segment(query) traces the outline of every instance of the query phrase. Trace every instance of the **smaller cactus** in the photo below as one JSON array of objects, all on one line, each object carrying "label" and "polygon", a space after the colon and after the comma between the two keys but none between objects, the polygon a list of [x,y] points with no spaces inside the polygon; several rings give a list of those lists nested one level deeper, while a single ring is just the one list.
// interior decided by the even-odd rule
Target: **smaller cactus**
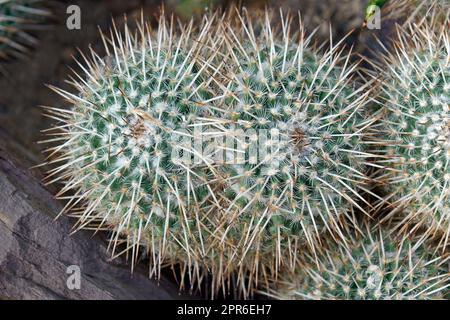
[{"label": "smaller cactus", "polygon": [[349,243],[349,248],[334,244],[318,252],[316,257],[312,256],[306,256],[299,266],[299,271],[288,278],[284,278],[277,287],[271,291],[270,295],[279,299],[288,300],[292,299],[335,300],[385,300],[426,299],[448,299],[450,283],[450,274],[448,266],[449,255],[434,255],[427,244],[417,245],[413,242],[405,238],[396,238],[377,228],[371,230],[366,226],[364,230],[364,236],[358,233]]},{"label": "smaller cactus", "polygon": [[403,211],[406,216],[405,221],[414,221],[418,226],[425,226],[428,230],[427,235],[442,235],[443,244],[447,244],[450,233],[450,52],[450,40],[447,20],[436,23],[424,22],[419,25],[414,24],[399,33],[400,40],[395,52],[386,54],[384,63],[379,69],[383,75],[380,103],[384,114],[379,125],[373,127],[374,133],[381,138],[379,144],[385,158],[379,161],[379,165],[386,166],[391,170],[381,170],[377,175],[377,179],[385,188],[387,194],[386,200],[390,205],[391,213],[389,217]]},{"label": "smaller cactus", "polygon": [[40,8],[39,4],[42,0],[0,0],[0,61],[15,56],[22,56],[26,53],[28,46],[36,44],[36,39],[26,32],[36,27],[36,24],[43,20],[42,18],[49,15],[48,11]]}]

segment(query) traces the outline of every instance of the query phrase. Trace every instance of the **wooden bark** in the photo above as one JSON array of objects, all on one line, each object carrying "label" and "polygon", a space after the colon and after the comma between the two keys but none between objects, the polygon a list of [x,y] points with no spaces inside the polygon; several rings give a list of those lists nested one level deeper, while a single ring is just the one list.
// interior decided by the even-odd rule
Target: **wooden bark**
[{"label": "wooden bark", "polygon": [[[164,278],[158,282],[148,279],[144,270],[131,273],[129,265],[120,259],[111,261],[101,237],[93,237],[91,232],[80,232],[74,235],[69,235],[73,221],[65,217],[54,220],[62,205],[53,199],[52,194],[42,186],[36,174],[28,169],[32,159],[27,158],[26,151],[11,144],[11,139],[0,130],[0,299],[170,299],[179,297],[177,286]],[[70,290],[67,285],[68,276],[67,268],[72,265],[79,266],[81,273],[80,289]]]}]

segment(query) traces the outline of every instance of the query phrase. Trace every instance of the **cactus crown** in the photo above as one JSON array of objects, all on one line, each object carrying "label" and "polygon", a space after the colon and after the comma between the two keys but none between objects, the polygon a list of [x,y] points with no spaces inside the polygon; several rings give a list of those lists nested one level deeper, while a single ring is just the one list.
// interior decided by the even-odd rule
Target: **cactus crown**
[{"label": "cactus crown", "polygon": [[393,169],[387,176],[384,171],[379,177],[391,192],[388,198],[394,207],[393,214],[404,208],[409,218],[423,223],[429,227],[429,232],[438,230],[445,235],[445,243],[450,233],[450,120],[450,38],[447,30],[449,19],[436,25],[424,22],[421,26],[411,25],[408,32],[402,33],[396,52],[385,57],[385,64],[388,70],[384,72],[385,78],[382,84],[382,102],[385,114],[379,126],[373,128],[381,131],[383,149],[386,153],[386,159],[379,163]]},{"label": "cactus crown", "polygon": [[449,256],[434,255],[427,244],[416,245],[406,238],[396,238],[377,228],[371,230],[366,226],[364,230],[364,235],[353,236],[348,248],[341,245],[333,245],[319,252],[317,257],[307,256],[293,279],[288,279],[278,290],[275,296],[281,299],[321,299],[380,300],[427,299],[442,299],[449,296],[450,274],[448,267]]},{"label": "cactus crown", "polygon": [[12,56],[19,56],[24,54],[27,50],[27,46],[35,44],[36,40],[31,36],[26,33],[26,31],[32,29],[35,24],[42,20],[42,16],[47,16],[49,13],[45,10],[38,8],[38,4],[42,0],[2,0],[0,3],[0,60],[3,60]]}]

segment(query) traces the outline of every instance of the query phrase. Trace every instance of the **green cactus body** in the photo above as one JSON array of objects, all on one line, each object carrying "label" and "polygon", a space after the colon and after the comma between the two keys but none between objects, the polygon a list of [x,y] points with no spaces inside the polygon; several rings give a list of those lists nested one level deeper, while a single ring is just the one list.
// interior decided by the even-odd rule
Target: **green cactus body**
[{"label": "green cactus body", "polygon": [[135,36],[127,28],[123,37],[114,29],[115,38],[103,41],[111,44],[106,46],[107,58],[101,58],[93,52],[92,58],[83,69],[86,74],[74,83],[78,92],[74,94],[56,88],[52,88],[74,105],[70,110],[48,107],[47,114],[63,123],[59,126],[48,130],[52,138],[47,142],[59,142],[58,146],[50,149],[49,164],[60,164],[49,172],[47,183],[64,182],[64,186],[58,194],[59,198],[68,200],[64,211],[78,218],[77,228],[105,229],[114,231],[112,245],[114,254],[118,252],[117,245],[124,243],[127,250],[132,250],[133,261],[139,258],[140,244],[150,253],[151,273],[158,273],[162,264],[173,262],[195,264],[191,261],[201,248],[201,236],[197,232],[199,205],[211,195],[204,183],[210,179],[210,172],[199,164],[194,168],[172,160],[172,153],[182,151],[190,156],[194,153],[192,146],[173,139],[177,134],[192,137],[194,127],[208,121],[213,112],[207,103],[208,93],[202,77],[202,64],[196,57],[204,33],[197,33],[189,29],[182,29],[177,37],[163,18],[157,32],[149,33],[145,24],[138,25],[139,35]]},{"label": "green cactus body", "polygon": [[[411,26],[410,32],[402,36],[403,43],[397,50],[396,54],[387,57],[386,62],[388,66],[382,86],[382,102],[384,110],[383,120],[376,129],[381,131],[382,143],[387,159],[379,163],[392,169],[389,173],[383,172],[379,174],[379,178],[389,191],[387,200],[393,207],[392,214],[404,209],[409,219],[429,227],[430,234],[437,232],[444,235],[445,244],[450,233],[450,113],[449,109],[450,99],[450,38],[445,26],[448,26],[448,21],[435,30],[425,23],[417,32],[416,26]],[[410,35],[410,43],[405,39]]]},{"label": "green cactus body", "polygon": [[365,236],[359,235],[349,242],[349,249],[338,245],[332,245],[318,252],[317,258],[312,256],[306,257],[298,272],[290,279],[286,278],[273,294],[279,299],[352,300],[376,300],[443,299],[449,296],[450,276],[448,265],[448,256],[434,255],[427,244],[418,245],[406,239],[397,239],[380,230],[365,230]]},{"label": "green cactus body", "polygon": [[32,45],[37,41],[33,37],[26,33],[27,30],[31,30],[35,24],[42,20],[44,16],[50,14],[45,10],[37,8],[41,0],[2,0],[0,3],[0,60],[3,60],[12,56],[23,55],[27,50],[27,46]]},{"label": "green cactus body", "polygon": [[[367,156],[364,140],[367,127],[374,121],[364,113],[368,93],[361,94],[365,88],[357,88],[352,82],[350,75],[354,67],[345,64],[347,56],[340,56],[334,47],[327,55],[321,55],[310,49],[301,34],[298,38],[288,39],[289,22],[284,22],[282,28],[286,33],[275,38],[270,37],[278,31],[270,27],[270,22],[267,18],[262,24],[247,23],[240,28],[230,27],[225,33],[230,41],[224,51],[229,53],[223,70],[225,82],[221,85],[224,98],[219,104],[226,110],[233,127],[228,134],[234,137],[234,148],[239,152],[246,155],[244,161],[223,164],[220,169],[224,178],[223,193],[227,203],[223,205],[223,218],[226,222],[222,237],[224,245],[232,243],[237,260],[256,270],[276,273],[280,266],[293,265],[299,245],[307,245],[314,251],[320,244],[318,237],[328,230],[340,235],[340,227],[344,217],[353,217],[355,208],[364,211],[365,200],[360,194],[369,187],[365,174]],[[267,149],[267,154],[252,152],[252,144],[259,139],[259,148]],[[240,136],[235,134],[238,130],[245,133]],[[259,33],[246,32],[255,29]]]}]

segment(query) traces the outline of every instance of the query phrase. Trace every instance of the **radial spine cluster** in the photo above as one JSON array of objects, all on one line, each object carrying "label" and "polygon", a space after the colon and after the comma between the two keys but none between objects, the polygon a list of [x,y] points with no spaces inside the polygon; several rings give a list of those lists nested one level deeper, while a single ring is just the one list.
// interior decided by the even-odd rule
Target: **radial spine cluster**
[{"label": "radial spine cluster", "polygon": [[406,25],[412,23],[420,23],[425,21],[429,22],[435,20],[445,19],[450,9],[450,2],[447,0],[397,0],[395,1],[387,1],[387,2],[383,9],[383,17],[387,19],[395,19]]}]

